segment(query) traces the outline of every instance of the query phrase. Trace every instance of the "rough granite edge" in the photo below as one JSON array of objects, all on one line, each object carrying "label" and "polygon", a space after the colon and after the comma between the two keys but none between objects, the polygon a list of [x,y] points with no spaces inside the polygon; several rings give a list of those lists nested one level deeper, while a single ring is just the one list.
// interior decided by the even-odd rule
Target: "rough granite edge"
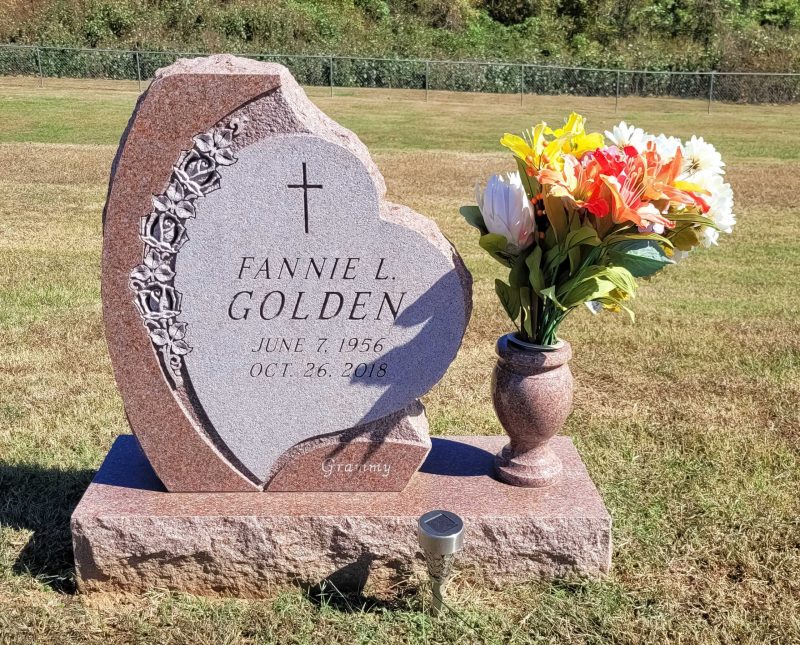
[{"label": "rough granite edge", "polygon": [[[279,85],[265,97],[254,97],[253,101],[241,107],[236,113],[256,110],[260,101],[269,103],[267,97],[274,92],[281,95],[281,104],[292,113],[299,128],[296,132],[304,131],[321,137],[344,147],[353,153],[366,167],[375,184],[380,199],[384,198],[386,191],[385,180],[371,157],[367,147],[357,135],[331,118],[315,105],[286,67],[277,63],[257,61],[228,54],[219,54],[206,57],[180,59],[171,65],[156,71],[153,82],[177,74],[191,75],[196,74],[228,74],[273,76],[279,78]],[[235,147],[243,147],[256,141],[245,136]],[[274,104],[268,106],[271,110],[275,108]]]},{"label": "rough granite edge", "polygon": [[[246,495],[173,495],[152,490],[146,466],[120,478],[122,462],[105,464],[70,518],[80,592],[143,592],[155,587],[214,596],[268,597],[286,584],[308,587],[329,579],[339,587],[366,582],[370,592],[394,596],[404,584],[425,578],[425,569],[416,538],[416,516],[424,507],[448,497],[465,520],[468,532],[463,551],[457,556],[458,577],[492,586],[573,575],[603,576],[610,570],[612,549],[612,519],[569,437],[557,437],[556,446],[576,480],[551,497],[547,491],[509,488],[514,504],[502,499],[502,483],[480,477],[481,485],[475,488],[475,472],[440,472],[433,463],[419,473],[429,482],[411,492],[392,495],[342,496],[340,509],[331,494],[271,493],[277,508],[266,497]],[[492,451],[502,445],[503,437],[450,437]],[[375,509],[368,500],[384,498],[392,511]],[[155,495],[174,509],[167,513],[152,504]],[[435,502],[416,499],[420,493],[442,499]],[[294,510],[294,500],[301,500],[301,509]],[[471,492],[459,494],[463,483]],[[110,464],[112,472],[101,476]]]}]

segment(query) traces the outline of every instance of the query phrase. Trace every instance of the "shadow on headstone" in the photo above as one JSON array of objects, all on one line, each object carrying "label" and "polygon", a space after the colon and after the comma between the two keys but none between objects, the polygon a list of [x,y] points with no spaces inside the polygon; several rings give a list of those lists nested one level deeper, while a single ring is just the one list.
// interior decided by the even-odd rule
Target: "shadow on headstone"
[{"label": "shadow on headstone", "polygon": [[76,470],[47,469],[33,465],[0,465],[0,525],[19,530],[29,530],[33,533],[14,564],[13,571],[19,575],[30,575],[59,592],[70,593],[75,592],[74,565],[70,528],[70,516],[94,475],[94,471],[86,469]]},{"label": "shadow on headstone", "polygon": [[[380,357],[380,362],[389,365],[386,377],[379,379],[369,379],[359,378],[354,374],[351,378],[351,384],[360,387],[383,387],[383,392],[363,418],[361,423],[374,420],[381,415],[377,411],[390,409],[399,410],[406,406],[414,398],[411,392],[418,389],[413,368],[428,355],[440,352],[448,339],[451,332],[439,319],[447,319],[446,310],[441,307],[443,303],[453,302],[455,294],[462,289],[456,270],[452,270],[443,276],[413,303],[401,312],[394,322],[396,327],[407,328],[418,328],[416,335],[407,344],[396,346]],[[440,374],[426,374],[426,391],[438,382],[444,374],[447,363],[443,362]],[[390,367],[397,365],[410,366],[411,373],[394,373]]]},{"label": "shadow on headstone", "polygon": [[[435,316],[443,314],[439,308],[441,303],[453,300],[453,294],[462,288],[457,273],[454,269],[442,277],[396,318],[395,325],[406,328],[419,327],[417,334],[409,343],[395,347],[380,357],[380,362],[389,365],[414,365],[427,354],[438,351],[444,340],[441,335],[447,328],[437,323]],[[354,428],[349,431],[355,436],[368,436],[372,442],[372,449],[365,454],[364,462],[368,461],[381,444],[386,429],[374,430],[370,423],[377,420],[375,416],[378,410],[392,409],[400,411],[414,399],[410,395],[410,389],[414,381],[411,374],[393,374],[390,368],[385,379],[364,379],[353,375],[350,380],[355,387],[380,387],[385,389],[378,399],[364,416],[360,423],[365,425],[364,429]],[[444,368],[442,373],[430,378],[429,388],[443,377]],[[345,448],[343,444],[329,453],[334,457]]]}]

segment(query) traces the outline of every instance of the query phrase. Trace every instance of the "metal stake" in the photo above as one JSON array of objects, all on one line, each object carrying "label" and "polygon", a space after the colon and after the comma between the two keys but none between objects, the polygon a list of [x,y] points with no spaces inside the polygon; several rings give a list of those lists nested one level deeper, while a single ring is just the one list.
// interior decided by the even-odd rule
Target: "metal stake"
[{"label": "metal stake", "polygon": [[520,65],[520,105],[523,105],[524,89],[524,65]]},{"label": "metal stake", "polygon": [[715,76],[715,71],[712,70],[710,74],[709,96],[708,103],[708,109],[707,111],[709,115],[711,111],[711,106],[713,99],[714,82]]},{"label": "metal stake", "polygon": [[43,72],[41,58],[41,53],[39,48],[37,46],[36,50],[36,54],[38,70],[39,73],[40,87],[43,87]]},{"label": "metal stake", "polygon": [[137,70],[138,91],[141,93],[142,89],[142,79],[141,74],[140,59],[139,52],[138,49],[135,53],[136,66]]},{"label": "metal stake", "polygon": [[452,567],[455,554],[462,548],[464,540],[464,528],[463,521],[455,514],[447,511],[438,510],[427,513],[420,517],[418,523],[418,538],[420,546],[424,553],[432,586],[432,613],[437,616],[443,608],[444,604],[443,599],[445,588],[452,575]]},{"label": "metal stake", "polygon": [[425,101],[427,102],[429,98],[429,72],[430,62],[426,60],[425,79]]},{"label": "metal stake", "polygon": [[330,92],[330,96],[333,97],[334,84],[333,69],[334,61],[332,55],[329,59],[329,72]]},{"label": "metal stake", "polygon": [[616,113],[618,109],[619,98],[620,94],[620,80],[621,72],[617,69],[616,78],[616,90],[615,101],[614,112]]}]

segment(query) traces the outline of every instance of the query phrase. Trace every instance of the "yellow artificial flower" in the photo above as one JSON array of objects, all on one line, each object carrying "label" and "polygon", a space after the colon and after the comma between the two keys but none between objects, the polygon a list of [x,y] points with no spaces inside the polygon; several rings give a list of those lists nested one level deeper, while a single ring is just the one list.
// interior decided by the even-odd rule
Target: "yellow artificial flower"
[{"label": "yellow artificial flower", "polygon": [[571,154],[578,158],[582,157],[586,152],[593,151],[604,146],[604,135],[600,133],[591,133],[589,134],[583,134],[573,137],[571,141]]},{"label": "yellow artificial flower", "polygon": [[571,135],[583,134],[584,132],[585,118],[574,112],[572,112],[568,118],[563,128],[552,130],[551,128],[547,128],[545,132],[557,138],[562,138]]},{"label": "yellow artificial flower", "polygon": [[511,150],[513,154],[523,161],[534,157],[534,151],[528,143],[523,138],[513,134],[505,133],[500,142],[503,146]]},{"label": "yellow artificial flower", "polygon": [[[545,122],[541,122],[534,127],[532,131],[527,131],[524,138],[512,134],[506,133],[501,140],[501,144],[511,150],[530,169],[529,174],[544,167],[560,170],[564,168],[564,155],[569,154],[579,158],[587,152],[603,146],[605,137],[599,133],[585,134],[585,118],[575,112],[571,113],[564,126],[555,130],[549,128]],[[546,135],[554,137],[548,142]]]},{"label": "yellow artificial flower", "polygon": [[544,132],[546,124],[542,121],[530,131],[525,131],[525,138],[520,137],[506,132],[499,143],[509,149],[521,160],[529,167],[538,169],[540,165],[541,155],[545,147]]}]

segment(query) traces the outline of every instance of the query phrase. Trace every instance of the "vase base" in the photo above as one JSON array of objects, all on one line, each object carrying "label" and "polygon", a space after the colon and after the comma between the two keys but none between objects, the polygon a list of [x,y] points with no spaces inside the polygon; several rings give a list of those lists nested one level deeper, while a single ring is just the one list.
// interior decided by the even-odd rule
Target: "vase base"
[{"label": "vase base", "polygon": [[500,480],[507,484],[520,487],[535,488],[541,488],[551,486],[559,481],[563,470],[563,466],[561,460],[552,449],[546,446],[520,454],[514,454],[509,443],[494,456],[495,470]]}]

